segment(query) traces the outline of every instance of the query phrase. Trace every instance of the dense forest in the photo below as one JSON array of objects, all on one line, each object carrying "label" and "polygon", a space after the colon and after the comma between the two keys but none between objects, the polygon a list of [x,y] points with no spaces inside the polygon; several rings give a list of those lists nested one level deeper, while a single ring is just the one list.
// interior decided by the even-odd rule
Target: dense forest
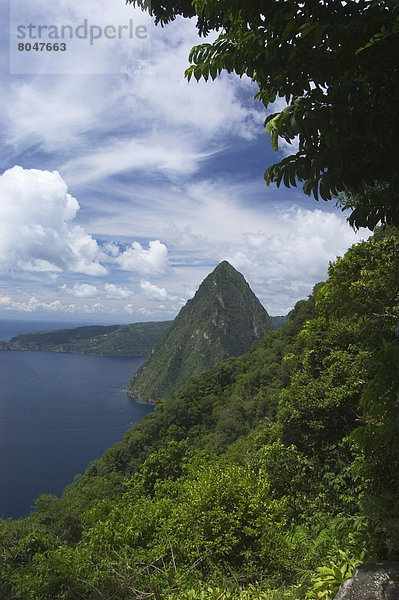
[{"label": "dense forest", "polygon": [[398,398],[399,230],[390,228],[377,230],[373,237],[350,248],[345,255],[330,265],[328,281],[318,284],[309,299],[298,302],[281,329],[271,332],[244,356],[228,360],[188,381],[171,397],[159,400],[154,411],[67,487],[60,499],[47,494],[39,497],[32,515],[20,521],[1,521],[1,599],[78,600],[110,599],[223,600],[331,599],[359,561],[399,558],[398,520],[399,486]]}]

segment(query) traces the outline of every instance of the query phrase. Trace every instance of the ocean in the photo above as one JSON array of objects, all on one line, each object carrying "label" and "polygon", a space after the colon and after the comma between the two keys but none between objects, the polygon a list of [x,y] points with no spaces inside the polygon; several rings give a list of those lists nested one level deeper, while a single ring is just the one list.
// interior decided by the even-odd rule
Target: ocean
[{"label": "ocean", "polygon": [[[121,390],[143,361],[144,357],[108,357],[42,352],[2,351],[0,355],[0,517],[21,518],[29,513],[38,495],[42,493],[60,494],[65,486],[72,482],[75,475],[84,472],[90,462],[100,457],[107,448],[121,439],[132,424],[140,420],[153,410],[152,406],[141,404]],[[27,332],[28,328],[22,330],[12,322],[1,321],[0,326],[0,339],[6,340],[18,333]],[[31,331],[54,328],[48,324],[34,328],[31,321]],[[75,325],[63,323],[61,327]]]}]

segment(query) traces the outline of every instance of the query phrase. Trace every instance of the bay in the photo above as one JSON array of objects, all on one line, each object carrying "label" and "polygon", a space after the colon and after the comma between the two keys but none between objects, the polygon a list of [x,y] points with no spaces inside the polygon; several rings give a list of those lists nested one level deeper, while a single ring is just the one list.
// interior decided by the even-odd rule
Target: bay
[{"label": "bay", "polygon": [[60,494],[65,486],[72,482],[75,475],[84,471],[90,462],[100,457],[107,448],[121,439],[132,423],[139,421],[153,410],[152,406],[141,404],[121,390],[143,361],[144,357],[109,357],[39,352],[2,351],[0,355],[0,516],[16,518],[26,516],[30,511],[37,496],[42,493]]}]

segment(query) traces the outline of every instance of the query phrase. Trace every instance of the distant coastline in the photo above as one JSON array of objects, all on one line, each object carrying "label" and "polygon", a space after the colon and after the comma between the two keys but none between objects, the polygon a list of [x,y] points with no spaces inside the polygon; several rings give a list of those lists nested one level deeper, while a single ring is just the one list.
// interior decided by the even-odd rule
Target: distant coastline
[{"label": "distant coastline", "polygon": [[[161,338],[164,333],[172,323],[172,321],[161,321],[147,322],[119,325],[79,325],[56,322],[0,320],[0,351],[32,351],[53,352],[70,354],[100,356],[143,357]],[[273,329],[277,329],[287,320],[287,316],[270,316]]]},{"label": "distant coastline", "polygon": [[86,355],[132,357],[143,357],[159,340],[170,325],[170,321],[160,321],[158,322],[146,322],[123,325],[88,325],[71,328],[44,330],[18,334],[7,341],[0,341],[0,350],[39,351]]}]

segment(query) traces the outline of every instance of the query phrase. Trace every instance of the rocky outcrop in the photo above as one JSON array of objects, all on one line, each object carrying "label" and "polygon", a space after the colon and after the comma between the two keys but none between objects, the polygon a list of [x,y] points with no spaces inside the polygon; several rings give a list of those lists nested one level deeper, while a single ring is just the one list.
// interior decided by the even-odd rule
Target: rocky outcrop
[{"label": "rocky outcrop", "polygon": [[387,562],[367,563],[360,565],[356,568],[352,577],[343,584],[333,600],[399,600],[399,562]]}]

